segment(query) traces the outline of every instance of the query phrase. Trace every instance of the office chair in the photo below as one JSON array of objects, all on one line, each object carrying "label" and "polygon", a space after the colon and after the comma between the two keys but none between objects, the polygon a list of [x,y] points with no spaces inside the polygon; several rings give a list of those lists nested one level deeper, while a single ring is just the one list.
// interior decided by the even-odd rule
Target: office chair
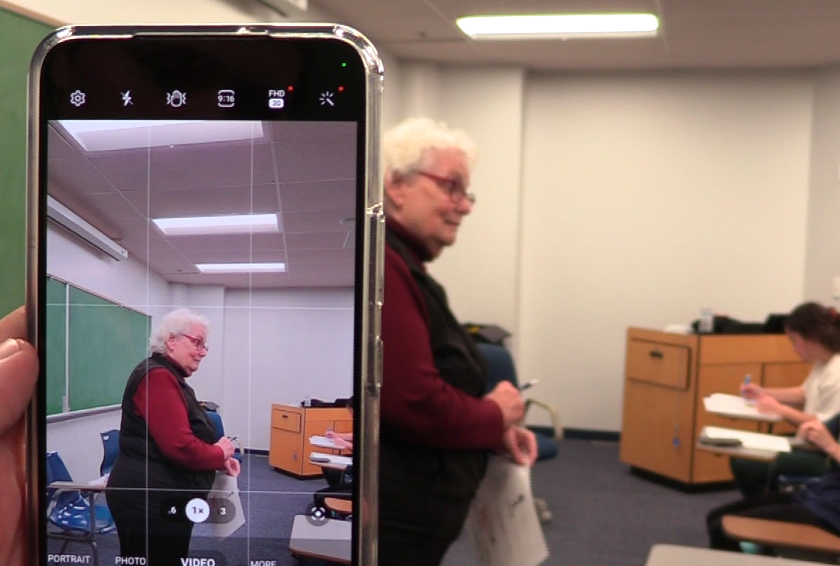
[{"label": "office chair", "polygon": [[47,514],[50,527],[47,531],[47,537],[64,541],[58,554],[63,554],[69,542],[81,542],[91,546],[94,566],[98,566],[98,548],[94,535],[115,530],[115,523],[106,505],[95,502],[98,489],[84,489],[88,486],[74,483],[65,465],[57,452],[48,452],[46,458],[47,500]]},{"label": "office chair", "polygon": [[[533,431],[537,440],[538,461],[553,458],[559,454],[558,442],[562,435],[562,430],[559,425],[559,418],[556,411],[548,404],[532,399],[525,399],[525,416],[533,405],[540,408],[548,413],[550,425],[544,426],[530,425],[526,427]],[[488,377],[487,390],[492,390],[500,381],[505,380],[511,382],[515,387],[519,386],[513,360],[509,351],[502,346],[488,343],[478,343],[478,347],[486,359],[489,371]],[[552,515],[544,500],[535,497],[535,504],[541,521],[545,523],[551,520]]]},{"label": "office chair", "polygon": [[100,473],[102,477],[110,473],[113,467],[119,452],[119,430],[113,429],[105,432],[100,432],[103,445],[103,459],[100,468]]},{"label": "office chair", "polygon": [[[221,417],[215,409],[211,409],[205,406],[205,410],[213,426],[216,433],[215,441],[219,439],[226,434],[225,433],[223,422]],[[234,457],[242,464],[242,456],[241,451],[238,447],[234,453]]]}]

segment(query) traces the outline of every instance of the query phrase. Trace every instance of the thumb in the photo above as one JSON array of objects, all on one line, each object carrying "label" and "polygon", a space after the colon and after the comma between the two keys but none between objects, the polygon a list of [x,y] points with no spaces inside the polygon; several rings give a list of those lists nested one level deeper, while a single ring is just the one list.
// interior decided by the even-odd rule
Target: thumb
[{"label": "thumb", "polygon": [[19,420],[31,398],[38,375],[38,360],[37,355],[33,347],[25,341],[17,339],[10,339],[0,343],[0,398],[3,402],[0,406],[0,435],[11,428],[13,424]]}]

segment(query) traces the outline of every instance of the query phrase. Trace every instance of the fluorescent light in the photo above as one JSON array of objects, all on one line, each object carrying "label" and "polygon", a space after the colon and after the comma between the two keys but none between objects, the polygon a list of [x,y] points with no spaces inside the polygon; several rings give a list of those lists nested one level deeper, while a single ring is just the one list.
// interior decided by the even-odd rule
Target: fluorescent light
[{"label": "fluorescent light", "polygon": [[654,37],[658,28],[658,19],[655,15],[646,13],[634,14],[578,14],[483,16],[464,17],[457,19],[457,24],[463,32],[475,39],[534,39],[588,37]]},{"label": "fluorescent light", "polygon": [[229,215],[174,218],[162,218],[152,219],[154,223],[165,235],[170,236],[221,234],[278,233],[280,229],[277,214],[269,214]]},{"label": "fluorescent light", "polygon": [[128,253],[125,249],[54,198],[47,195],[47,217],[111,257],[119,261],[128,258]]},{"label": "fluorescent light", "polygon": [[125,120],[59,120],[62,126],[85,151],[106,151],[199,144],[231,141],[260,140],[265,136],[261,122],[241,121]]},{"label": "fluorescent light", "polygon": [[196,264],[196,266],[203,274],[240,273],[266,273],[277,272],[281,273],[285,272],[285,264],[282,262],[274,263],[232,263]]}]

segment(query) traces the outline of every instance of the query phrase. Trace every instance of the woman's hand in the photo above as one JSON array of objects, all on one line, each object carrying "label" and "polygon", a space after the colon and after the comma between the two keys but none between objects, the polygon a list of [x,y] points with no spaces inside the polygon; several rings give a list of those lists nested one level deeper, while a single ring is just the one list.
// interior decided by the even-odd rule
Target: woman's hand
[{"label": "woman's hand", "polygon": [[23,505],[26,483],[24,464],[25,428],[22,416],[33,392],[38,373],[38,359],[34,348],[22,339],[27,335],[24,311],[22,307],[0,320],[0,511],[0,564],[7,566],[26,566],[26,517]]},{"label": "woman's hand", "polygon": [[743,397],[750,400],[757,399],[765,394],[762,387],[755,383],[752,382],[748,383],[742,383],[740,386],[740,392]]},{"label": "woman's hand", "polygon": [[241,467],[239,461],[235,458],[231,457],[226,459],[224,464],[226,473],[231,476],[238,477],[241,471]]},{"label": "woman's hand", "polygon": [[524,417],[525,405],[519,390],[513,384],[508,381],[500,381],[492,391],[484,397],[496,402],[502,411],[504,426],[506,429],[515,424],[520,422]]},{"label": "woman's hand", "polygon": [[510,456],[517,464],[530,466],[536,461],[537,455],[537,449],[536,438],[533,432],[523,427],[516,426],[512,426],[507,428],[503,434],[502,443],[499,452]]},{"label": "woman's hand", "polygon": [[763,414],[780,414],[783,405],[777,400],[775,398],[768,395],[762,395],[756,399],[756,409]]},{"label": "woman's hand", "polygon": [[840,447],[831,433],[822,422],[816,419],[805,421],[800,425],[797,432],[797,436],[817,446],[827,453],[836,457],[837,452]]},{"label": "woman's hand", "polygon": [[224,458],[227,460],[231,458],[235,451],[235,447],[233,443],[229,438],[223,436],[214,444],[219,447],[223,449]]}]

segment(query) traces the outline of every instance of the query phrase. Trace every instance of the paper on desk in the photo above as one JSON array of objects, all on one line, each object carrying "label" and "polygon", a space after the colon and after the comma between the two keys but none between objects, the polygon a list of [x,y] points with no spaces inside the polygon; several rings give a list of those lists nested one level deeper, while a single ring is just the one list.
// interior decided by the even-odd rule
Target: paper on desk
[{"label": "paper on desk", "polygon": [[329,437],[317,435],[309,436],[309,441],[312,445],[317,446],[322,448],[333,449],[343,449],[334,443]]},{"label": "paper on desk", "polygon": [[710,438],[735,438],[740,439],[744,448],[777,452],[791,452],[791,445],[788,438],[781,436],[751,432],[735,429],[708,426],[703,429],[703,434]]},{"label": "paper on desk", "polygon": [[530,468],[515,464],[503,458],[494,456],[490,460],[486,476],[480,485],[466,521],[466,529],[476,551],[480,566],[536,566],[548,558],[549,553],[535,507],[531,489]]},{"label": "paper on desk", "polygon": [[721,393],[715,393],[710,396],[704,398],[704,407],[709,412],[725,416],[772,422],[779,421],[781,417],[774,415],[763,414],[759,412],[757,408],[741,396]]},{"label": "paper on desk", "polygon": [[352,457],[316,452],[310,452],[310,461],[314,463],[331,463],[336,465],[351,466],[353,461]]}]

